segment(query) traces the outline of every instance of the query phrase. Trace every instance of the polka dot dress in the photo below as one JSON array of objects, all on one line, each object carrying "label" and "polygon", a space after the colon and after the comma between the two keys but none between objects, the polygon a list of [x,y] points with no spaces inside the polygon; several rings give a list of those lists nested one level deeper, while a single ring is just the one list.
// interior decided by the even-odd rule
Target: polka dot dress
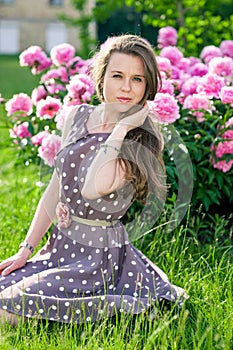
[{"label": "polka dot dress", "polygon": [[[68,141],[65,147],[58,152],[54,163],[61,183],[60,200],[69,207],[73,219],[69,227],[63,228],[55,226],[45,246],[21,269],[17,270],[5,277],[0,277],[0,308],[9,312],[28,317],[39,317],[55,321],[79,323],[98,320],[104,317],[113,315],[118,312],[126,312],[134,314],[140,313],[152,306],[155,301],[164,299],[175,302],[181,307],[184,299],[184,290],[170,283],[167,277],[163,272],[129,242],[126,230],[120,220],[131,204],[131,195],[126,195],[133,191],[123,189],[92,201],[86,201],[81,195],[81,190],[89,164],[94,158],[101,144],[105,142],[109,134],[105,133],[89,134],[84,126],[93,107],[84,104],[79,109],[74,119]],[[76,217],[85,219],[77,222]]]}]

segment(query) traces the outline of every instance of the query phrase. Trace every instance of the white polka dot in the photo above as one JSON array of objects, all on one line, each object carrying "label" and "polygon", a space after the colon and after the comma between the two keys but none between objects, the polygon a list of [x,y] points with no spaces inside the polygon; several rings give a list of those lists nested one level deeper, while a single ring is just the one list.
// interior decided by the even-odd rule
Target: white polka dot
[{"label": "white polka dot", "polygon": [[60,291],[64,291],[66,289],[62,286],[60,287],[59,288]]},{"label": "white polka dot", "polygon": [[81,274],[85,272],[85,271],[86,270],[82,269],[78,271],[81,273]]},{"label": "white polka dot", "polygon": [[74,253],[72,253],[71,256],[71,258],[75,258],[76,254]]},{"label": "white polka dot", "polygon": [[72,150],[70,150],[69,154],[72,155],[74,154],[74,151]]},{"label": "white polka dot", "polygon": [[118,205],[118,201],[114,201],[113,205],[116,206]]},{"label": "white polka dot", "polygon": [[83,254],[85,250],[82,246],[80,249],[81,254],[82,252]]},{"label": "white polka dot", "polygon": [[76,175],[74,178],[74,181],[77,181],[78,179],[78,177]]},{"label": "white polka dot", "polygon": [[133,276],[133,273],[132,272],[128,272],[128,276],[131,277]]},{"label": "white polka dot", "polygon": [[132,265],[136,265],[136,261],[132,260],[131,263]]},{"label": "white polka dot", "polygon": [[57,238],[59,240],[63,239],[62,238],[62,235],[60,233]]},{"label": "white polka dot", "polygon": [[33,300],[29,300],[29,305],[33,305],[34,301],[33,303]]},{"label": "white polka dot", "polygon": [[58,275],[56,275],[55,278],[56,280],[60,280],[62,278]]},{"label": "white polka dot", "polygon": [[50,283],[49,281],[47,284],[48,287],[51,287],[52,285],[51,281]]},{"label": "white polka dot", "polygon": [[106,207],[105,206],[101,208],[101,211],[105,211],[106,209]]},{"label": "white polka dot", "polygon": [[69,316],[65,315],[64,314],[63,319],[67,320],[69,318],[67,317]]},{"label": "white polka dot", "polygon": [[84,279],[82,282],[83,285],[86,285],[87,283],[86,279],[85,281]]},{"label": "white polka dot", "polygon": [[75,282],[74,281],[74,279],[73,278],[69,278],[68,282],[69,281],[71,283]]},{"label": "white polka dot", "polygon": [[71,304],[69,302],[65,302],[65,306],[67,307]]},{"label": "white polka dot", "polygon": [[88,243],[89,246],[92,246],[93,242],[90,240]]},{"label": "white polka dot", "polygon": [[77,193],[78,191],[77,187],[76,189],[75,187],[73,190],[73,193]]},{"label": "white polka dot", "polygon": [[76,164],[75,166],[75,163],[71,163],[70,166],[71,168],[75,168]]},{"label": "white polka dot", "polygon": [[56,254],[55,253],[57,252],[57,248],[53,248],[52,253]]},{"label": "white polka dot", "polygon": [[83,158],[81,159],[85,158],[85,154],[80,154],[80,158]]},{"label": "white polka dot", "polygon": [[65,248],[67,250],[69,247],[68,243],[67,245],[66,243],[64,246],[64,250]]},{"label": "white polka dot", "polygon": [[98,254],[100,253],[100,249],[96,249],[95,253],[96,251],[96,254]]},{"label": "white polka dot", "polygon": [[89,213],[91,216],[94,212],[95,211],[91,209],[89,212]]},{"label": "white polka dot", "polygon": [[76,225],[75,228],[76,231],[79,230],[79,225]]},{"label": "white polka dot", "polygon": [[66,184],[64,187],[64,190],[68,190],[69,188],[68,184],[67,186]]},{"label": "white polka dot", "polygon": [[67,175],[66,172],[63,172],[62,175],[64,177],[68,176]]},{"label": "white polka dot", "polygon": [[130,286],[129,284],[124,284],[124,287],[128,289]]}]

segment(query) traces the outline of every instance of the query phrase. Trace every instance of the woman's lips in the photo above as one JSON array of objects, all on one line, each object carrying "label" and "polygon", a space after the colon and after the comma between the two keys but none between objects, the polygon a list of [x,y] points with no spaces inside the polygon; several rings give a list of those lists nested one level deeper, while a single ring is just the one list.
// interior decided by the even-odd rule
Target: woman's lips
[{"label": "woman's lips", "polygon": [[123,102],[124,103],[128,103],[132,101],[132,99],[127,97],[117,97],[117,100],[122,103]]}]

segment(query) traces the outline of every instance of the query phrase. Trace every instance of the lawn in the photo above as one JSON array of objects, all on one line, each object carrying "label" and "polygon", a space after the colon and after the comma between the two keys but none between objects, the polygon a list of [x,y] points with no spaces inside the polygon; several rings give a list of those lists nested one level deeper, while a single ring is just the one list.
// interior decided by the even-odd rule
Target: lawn
[{"label": "lawn", "polygon": [[28,67],[20,67],[19,63],[19,59],[17,56],[5,55],[0,56],[0,92],[4,98],[9,99],[12,95],[20,92],[24,92],[30,94],[33,87],[35,87],[39,80],[38,76],[33,76],[30,71]]},{"label": "lawn", "polygon": [[[198,211],[190,211],[180,226],[170,233],[162,226],[134,244],[167,273],[172,282],[185,288],[190,297],[182,309],[178,310],[174,305],[169,311],[159,310],[152,318],[152,314],[142,314],[135,318],[121,314],[114,318],[93,324],[71,325],[38,321],[32,321],[22,324],[15,328],[8,325],[0,325],[0,350],[16,349],[21,350],[28,348],[35,350],[51,350],[55,349],[70,350],[118,350],[143,350],[229,350],[233,349],[233,311],[232,282],[233,272],[232,217],[220,216],[216,213],[211,215],[204,212],[201,207]],[[31,164],[27,167],[23,165],[16,165],[17,150],[11,146],[8,131],[4,124],[4,113],[0,110],[0,207],[0,237],[1,241],[0,260],[5,258],[15,253],[19,243],[24,237],[41,194],[41,189],[36,185],[40,178],[40,167]],[[12,59],[0,58],[0,90],[8,99],[13,93],[21,91],[29,92],[34,85],[30,73],[23,69],[15,67]],[[160,222],[166,222],[166,212]],[[25,75],[21,76],[16,72],[23,71]],[[5,59],[6,69],[1,65]],[[17,73],[17,84],[14,78]],[[11,83],[4,85],[5,80]]]}]

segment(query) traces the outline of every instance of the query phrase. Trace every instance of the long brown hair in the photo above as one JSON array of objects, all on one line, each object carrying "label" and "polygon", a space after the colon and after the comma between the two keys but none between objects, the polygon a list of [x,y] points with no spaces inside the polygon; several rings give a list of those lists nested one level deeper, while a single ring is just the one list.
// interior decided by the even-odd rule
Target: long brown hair
[{"label": "long brown hair", "polygon": [[[128,132],[123,142],[119,156],[120,162],[124,162],[124,167],[126,171],[125,178],[133,184],[135,191],[134,198],[144,202],[149,192],[155,193],[161,198],[165,188],[165,167],[162,159],[163,139],[158,127],[148,115],[143,125]],[[139,104],[123,115],[130,114],[143,107],[147,100],[153,100],[161,84],[161,78],[153,48],[148,41],[136,35],[122,35],[113,38],[109,38],[94,58],[94,63],[91,69],[91,74],[96,86],[97,97],[104,102],[103,91],[103,83],[106,70],[108,64],[112,53],[117,52],[139,57],[142,61],[144,67],[146,84],[145,94]]]}]

